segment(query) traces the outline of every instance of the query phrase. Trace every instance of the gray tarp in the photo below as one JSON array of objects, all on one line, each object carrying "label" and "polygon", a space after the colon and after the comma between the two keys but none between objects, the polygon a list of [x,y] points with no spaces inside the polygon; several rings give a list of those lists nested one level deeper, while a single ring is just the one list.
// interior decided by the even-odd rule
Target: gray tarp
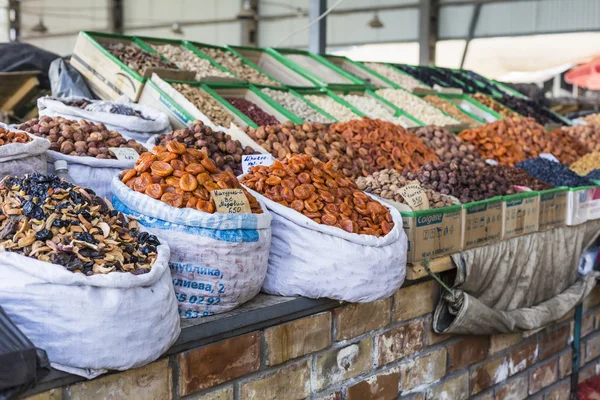
[{"label": "gray tarp", "polygon": [[445,290],[434,313],[433,329],[439,333],[468,334],[491,334],[517,332],[539,328],[559,319],[567,313],[588,294],[595,285],[598,272],[593,272],[585,277],[579,277],[577,270],[580,254],[594,243],[600,232],[600,220],[573,227],[566,227],[522,236],[490,245],[465,251],[451,256],[458,270],[451,294]]}]

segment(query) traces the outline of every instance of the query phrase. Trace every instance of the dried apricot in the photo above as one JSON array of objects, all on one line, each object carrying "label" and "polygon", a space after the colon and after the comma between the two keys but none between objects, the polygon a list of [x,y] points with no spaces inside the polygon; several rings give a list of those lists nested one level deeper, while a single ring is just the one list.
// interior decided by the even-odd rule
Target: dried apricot
[{"label": "dried apricot", "polygon": [[190,173],[194,175],[197,175],[201,173],[206,171],[206,170],[201,164],[197,163],[190,163],[192,164],[188,164],[185,168],[185,171]]},{"label": "dried apricot", "polygon": [[182,206],[183,202],[183,197],[181,194],[177,193],[164,193],[161,197],[160,199],[167,204],[174,207],[179,208]]},{"label": "dried apricot", "polygon": [[162,197],[163,193],[163,189],[160,184],[152,184],[145,188],[144,193],[151,197],[155,199],[159,199]]},{"label": "dried apricot", "polygon": [[123,172],[122,175],[121,181],[124,183],[125,183],[135,176],[137,173],[136,169],[130,169]]},{"label": "dried apricot", "polygon": [[171,140],[173,141],[168,142],[166,146],[167,150],[173,153],[178,154],[180,155],[185,153],[187,149],[187,147],[182,143],[177,142],[176,140]]},{"label": "dried apricot", "polygon": [[163,161],[156,161],[152,163],[151,168],[153,174],[158,176],[165,177],[169,176],[173,171],[174,170],[172,166],[168,163]]},{"label": "dried apricot", "polygon": [[187,192],[191,192],[195,190],[196,189],[198,185],[198,181],[197,180],[194,176],[189,173],[184,173],[182,177],[180,178],[179,187],[183,190]]}]

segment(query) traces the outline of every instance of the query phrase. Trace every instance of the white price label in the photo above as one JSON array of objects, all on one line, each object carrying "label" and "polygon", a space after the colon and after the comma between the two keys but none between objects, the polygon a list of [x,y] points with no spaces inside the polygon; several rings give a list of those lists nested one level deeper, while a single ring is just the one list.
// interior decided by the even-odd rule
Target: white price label
[{"label": "white price label", "polygon": [[549,153],[543,153],[539,155],[540,158],[548,160],[555,162],[560,163],[560,162],[556,157]]},{"label": "white price label", "polygon": [[139,155],[134,149],[130,148],[118,148],[112,147],[108,149],[113,152],[119,161],[131,161],[136,162],[139,157]]},{"label": "white price label", "polygon": [[499,165],[497,164],[499,163],[495,160],[491,159],[486,159],[485,162],[490,165],[495,166]]},{"label": "white price label", "polygon": [[256,155],[242,155],[242,164],[243,174],[249,173],[250,167],[258,165],[269,166],[273,164],[274,160],[273,156],[269,154],[260,154]]}]

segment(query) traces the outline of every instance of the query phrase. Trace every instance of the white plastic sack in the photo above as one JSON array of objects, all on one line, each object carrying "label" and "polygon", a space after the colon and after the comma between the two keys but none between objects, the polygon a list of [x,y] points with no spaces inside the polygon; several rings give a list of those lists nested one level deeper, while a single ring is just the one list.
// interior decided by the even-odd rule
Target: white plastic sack
[{"label": "white plastic sack", "polygon": [[260,290],[266,275],[271,241],[271,216],[264,207],[264,214],[210,214],[191,209],[177,209],[143,194],[134,191],[121,182],[118,175],[113,181],[112,187],[114,208],[126,214],[134,216],[144,226],[154,233],[166,239],[171,249],[170,265],[173,285],[179,304],[179,310],[181,318],[196,318],[226,312],[252,299]]},{"label": "white plastic sack", "polygon": [[110,370],[125,370],[146,364],[155,360],[169,348],[179,336],[180,328],[177,305],[168,271],[169,248],[161,238],[161,245],[157,248],[158,256],[150,271],[142,275],[115,272],[110,274],[89,276],[68,271],[62,266],[41,261],[11,252],[0,252],[0,304],[19,329],[38,347],[45,350],[54,368],[91,378]]},{"label": "white plastic sack", "polygon": [[[28,134],[33,140],[27,143],[12,143],[0,146],[0,180],[8,175],[13,176],[22,176],[25,174],[37,172],[47,174],[46,153],[51,144],[48,140],[32,135]],[[0,123],[0,128],[17,132],[19,130]]]},{"label": "white plastic sack", "polygon": [[65,160],[68,165],[68,172],[76,185],[83,187],[92,189],[99,197],[111,199],[111,182],[114,176],[120,173],[124,170],[133,168],[135,165],[135,161],[120,160],[112,159],[99,159],[94,157],[84,156],[75,156],[65,155],[57,151],[47,150],[48,173],[54,173],[54,162],[57,160]]},{"label": "white plastic sack", "polygon": [[391,232],[380,238],[370,235],[361,235],[347,232],[341,229],[317,223],[292,209],[279,204],[250,189],[246,188],[273,213],[271,250],[267,275],[263,287],[263,291],[270,294],[289,296],[299,295],[311,298],[327,298],[352,302],[369,302],[388,297],[398,290],[404,281],[407,255],[407,238],[402,228],[402,221],[399,212],[385,203],[379,202],[389,209],[395,225]]},{"label": "white plastic sack", "polygon": [[[165,113],[149,107],[124,101],[120,101],[117,103],[125,104],[133,109],[142,113],[147,119],[134,116],[129,116],[105,112],[98,112],[85,110],[77,107],[72,107],[65,104],[60,100],[49,97],[43,97],[38,99],[39,117],[46,116],[54,117],[59,116],[69,119],[82,119],[96,123],[103,123],[110,130],[117,131],[127,138],[131,138],[141,143],[145,143],[150,137],[157,134],[171,132],[171,127],[168,117]],[[91,100],[79,97],[69,97],[61,100],[70,101],[85,100],[91,103],[98,102],[97,100]]]}]

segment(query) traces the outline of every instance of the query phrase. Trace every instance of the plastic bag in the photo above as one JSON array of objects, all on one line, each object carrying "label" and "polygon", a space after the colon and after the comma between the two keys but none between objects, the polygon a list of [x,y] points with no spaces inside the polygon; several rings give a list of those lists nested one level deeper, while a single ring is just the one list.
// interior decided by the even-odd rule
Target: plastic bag
[{"label": "plastic bag", "polygon": [[64,59],[60,58],[56,58],[50,65],[48,74],[49,74],[52,95],[56,97],[64,97],[79,96],[94,100],[96,97],[88,87],[80,73],[66,63]]}]

